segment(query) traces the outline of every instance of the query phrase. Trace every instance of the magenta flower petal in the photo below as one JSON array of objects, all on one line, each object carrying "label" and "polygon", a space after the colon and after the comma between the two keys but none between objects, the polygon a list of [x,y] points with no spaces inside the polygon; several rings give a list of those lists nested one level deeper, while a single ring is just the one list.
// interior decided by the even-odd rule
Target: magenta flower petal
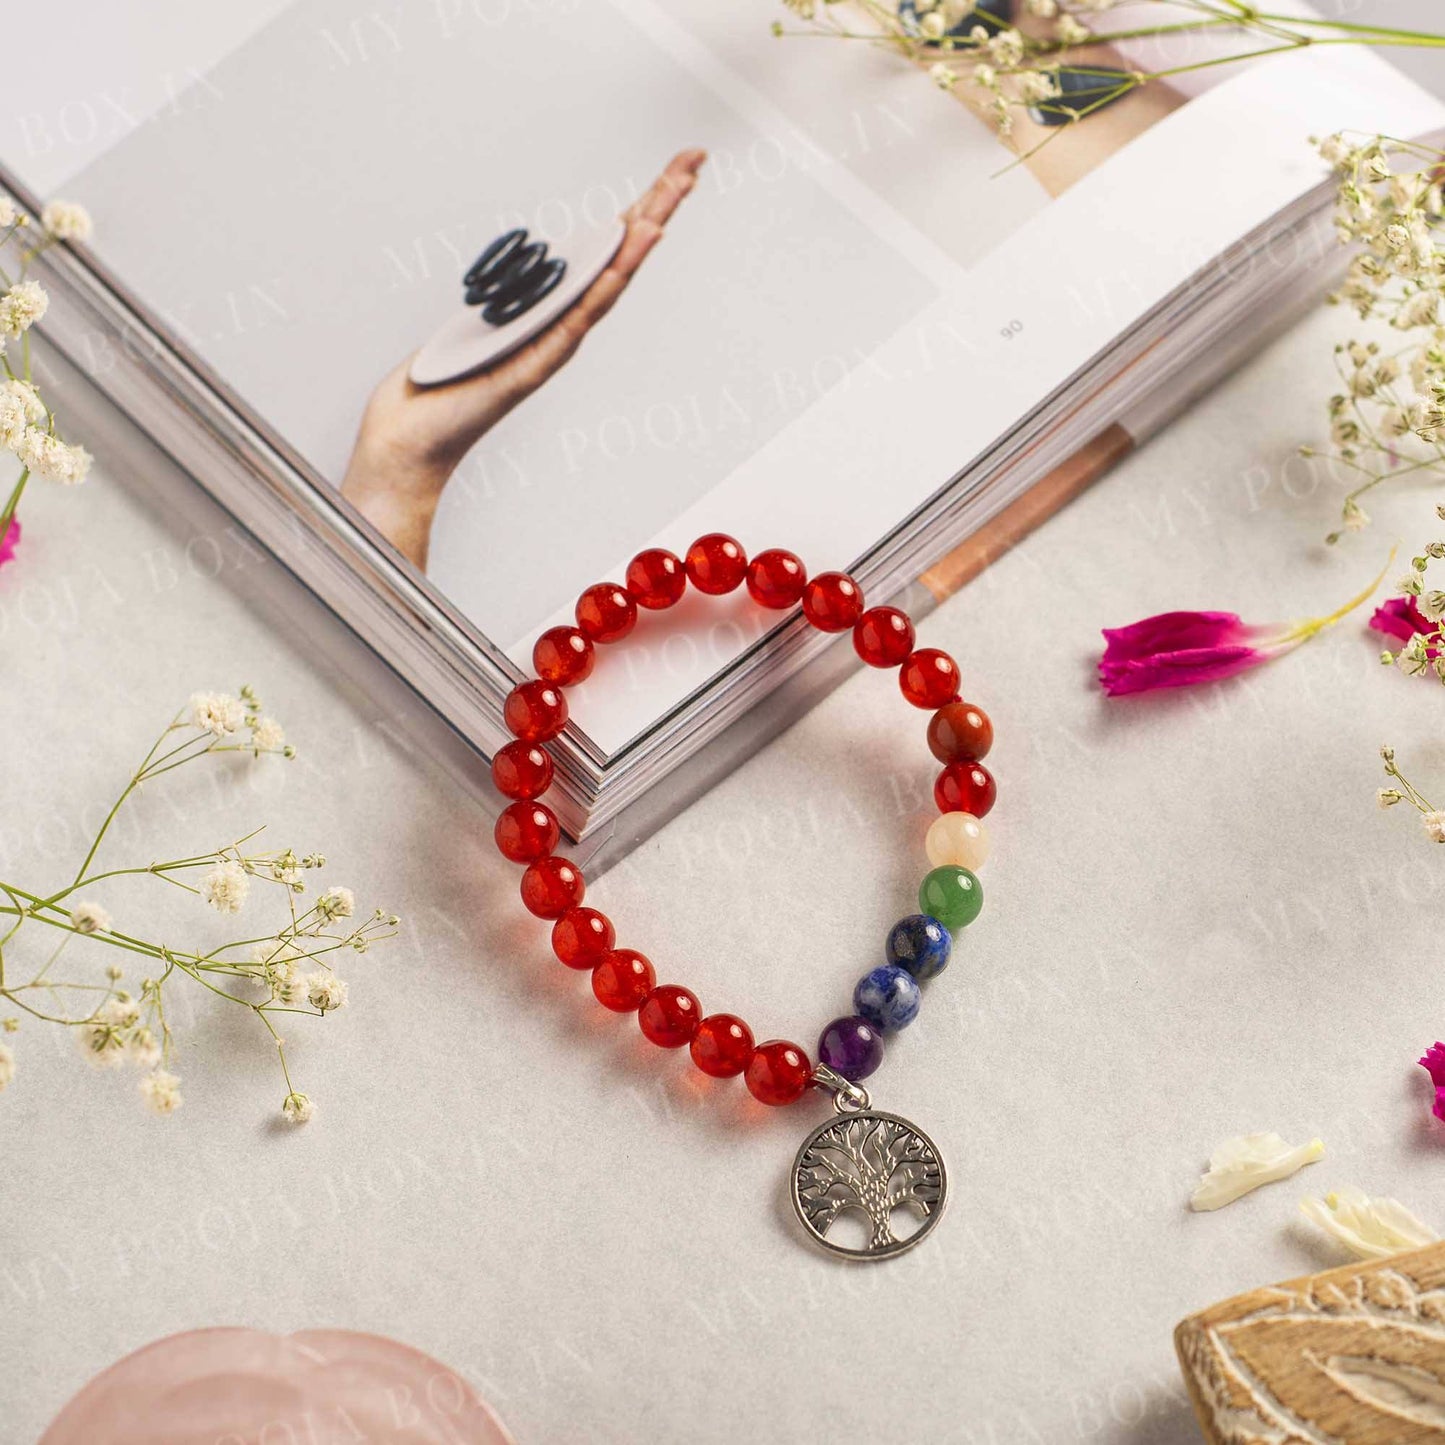
[{"label": "magenta flower petal", "polygon": [[1445,1123],[1445,1087],[1438,1087],[1435,1091],[1435,1101],[1431,1111],[1435,1117]]},{"label": "magenta flower petal", "polygon": [[1111,696],[1210,682],[1229,677],[1269,659],[1274,651],[1256,645],[1260,638],[1279,635],[1279,630],[1246,624],[1234,613],[1179,611],[1149,617],[1124,628],[1105,629],[1106,648],[1099,665],[1099,678],[1106,693]]},{"label": "magenta flower petal", "polygon": [[1419,1065],[1427,1070],[1433,1083],[1437,1089],[1445,1087],[1445,1044],[1438,1041],[1429,1047],[1418,1061]]},{"label": "magenta flower petal", "polygon": [[18,518],[12,518],[4,537],[0,541],[0,565],[3,565],[14,558],[21,536],[21,525]]},{"label": "magenta flower petal", "polygon": [[1235,613],[1178,611],[1153,616],[1122,628],[1102,630],[1106,640],[1105,659],[1122,661],[1158,653],[1250,643],[1263,631],[1245,624]]},{"label": "magenta flower petal", "polygon": [[1401,595],[1390,598],[1375,610],[1369,622],[1371,628],[1405,642],[1418,633],[1427,634],[1433,630],[1431,624],[1418,607],[1413,597]]}]

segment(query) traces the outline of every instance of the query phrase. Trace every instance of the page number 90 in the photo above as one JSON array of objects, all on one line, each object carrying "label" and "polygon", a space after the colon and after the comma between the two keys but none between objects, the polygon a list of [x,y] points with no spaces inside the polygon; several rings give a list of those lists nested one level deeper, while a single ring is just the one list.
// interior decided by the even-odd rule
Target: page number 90
[{"label": "page number 90", "polygon": [[1002,327],[999,334],[1005,339],[1010,339],[1020,334],[1023,329],[1023,322],[1019,319],[1012,319]]}]

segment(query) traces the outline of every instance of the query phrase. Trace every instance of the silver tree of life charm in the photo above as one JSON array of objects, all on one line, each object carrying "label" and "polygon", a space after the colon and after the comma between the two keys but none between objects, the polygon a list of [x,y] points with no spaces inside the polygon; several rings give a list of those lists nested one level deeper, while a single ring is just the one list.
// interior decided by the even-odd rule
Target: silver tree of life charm
[{"label": "silver tree of life charm", "polygon": [[[875,1260],[894,1256],[920,1242],[939,1221],[947,1199],[947,1174],[942,1158],[928,1136],[902,1117],[871,1109],[868,1093],[820,1064],[814,1073],[814,1083],[831,1091],[837,1115],[816,1128],[807,1136],[795,1159],[791,1181],[791,1196],[795,1212],[812,1241],[831,1254],[848,1259]],[[866,1228],[866,1242],[861,1247],[829,1239],[829,1231],[840,1216],[850,1213],[860,1216]],[[914,1228],[900,1232],[901,1217],[913,1216]]]}]

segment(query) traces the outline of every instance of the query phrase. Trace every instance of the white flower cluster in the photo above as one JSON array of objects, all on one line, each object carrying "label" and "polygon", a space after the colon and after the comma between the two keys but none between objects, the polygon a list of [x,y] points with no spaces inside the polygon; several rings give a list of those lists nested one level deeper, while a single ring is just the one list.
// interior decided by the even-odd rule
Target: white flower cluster
[{"label": "white flower cluster", "polygon": [[189,725],[219,740],[231,739],[244,727],[249,733],[249,741],[245,746],[257,753],[279,753],[289,758],[294,756],[294,749],[287,745],[283,727],[274,719],[263,714],[261,701],[250,685],[241,687],[239,696],[213,692],[199,692],[190,697],[185,716]]}]

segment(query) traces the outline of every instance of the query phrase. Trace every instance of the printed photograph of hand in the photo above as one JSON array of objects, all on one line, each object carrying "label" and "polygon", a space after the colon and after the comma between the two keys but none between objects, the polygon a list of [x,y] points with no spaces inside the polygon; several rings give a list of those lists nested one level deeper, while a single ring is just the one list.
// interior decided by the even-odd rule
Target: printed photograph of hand
[{"label": "printed photograph of hand", "polygon": [[544,385],[575,354],[592,328],[609,312],[660,238],[676,209],[694,188],[706,152],[691,148],[675,155],[643,197],[626,214],[626,233],[617,254],[577,302],[531,342],[493,366],[459,381],[435,387],[419,387],[408,378],[409,357],[382,379],[367,404],[341,487],[342,494],[410,561],[425,571],[433,520],[445,485],[466,453],[509,412]]}]

